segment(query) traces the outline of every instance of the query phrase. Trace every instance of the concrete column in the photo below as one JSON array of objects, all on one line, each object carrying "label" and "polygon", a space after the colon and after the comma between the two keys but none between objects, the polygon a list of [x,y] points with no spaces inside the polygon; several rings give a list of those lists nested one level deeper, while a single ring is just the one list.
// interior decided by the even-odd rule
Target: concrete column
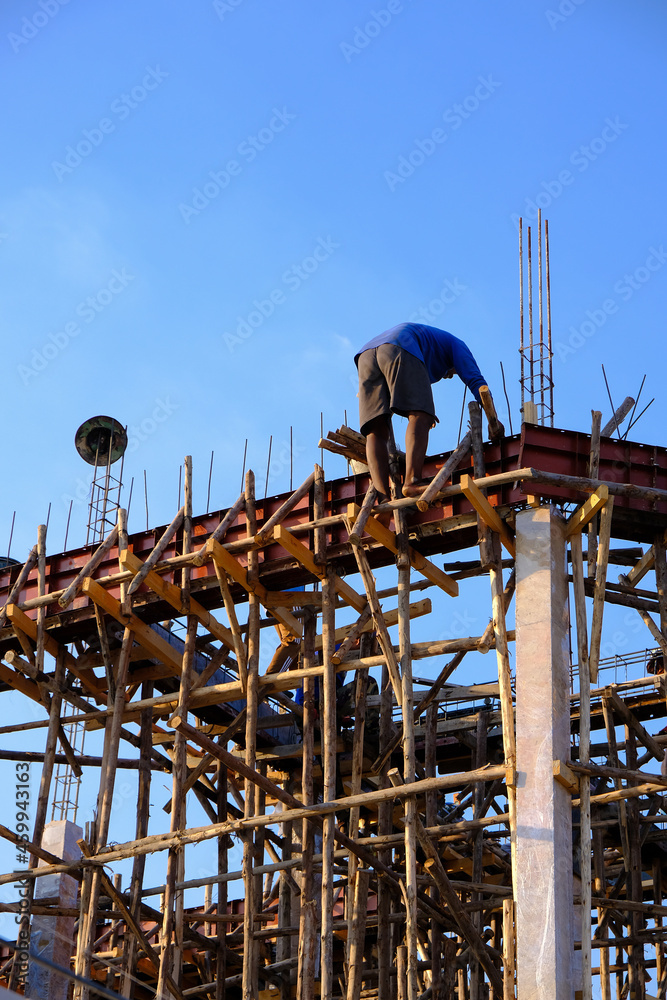
[{"label": "concrete column", "polygon": [[[66,969],[70,969],[70,959],[74,949],[74,917],[57,917],[35,916],[32,921],[30,947],[30,953],[54,963]],[[57,820],[46,824],[40,845],[47,851],[67,861],[74,861],[82,855],[76,841],[82,837],[82,830],[69,820]],[[30,962],[25,995],[36,1000],[67,1000],[69,980],[54,971]],[[35,902],[44,897],[56,897],[62,907],[76,907],[78,883],[73,877],[64,874],[44,876],[36,880]]]},{"label": "concrete column", "polygon": [[553,760],[569,758],[570,732],[568,616],[564,523],[560,515],[549,506],[518,512],[516,522],[516,734],[517,749],[516,946],[518,1000],[573,1000],[572,962],[573,956],[572,912],[572,830],[570,793],[553,778]]}]

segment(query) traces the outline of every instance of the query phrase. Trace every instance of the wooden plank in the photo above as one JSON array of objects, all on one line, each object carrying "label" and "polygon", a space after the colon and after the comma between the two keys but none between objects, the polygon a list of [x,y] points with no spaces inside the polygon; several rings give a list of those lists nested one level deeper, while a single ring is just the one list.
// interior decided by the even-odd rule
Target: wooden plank
[{"label": "wooden plank", "polygon": [[82,590],[91,600],[119,622],[133,631],[137,642],[153,656],[172,669],[175,675],[180,674],[182,667],[182,658],[176,650],[150,627],[133,614],[124,614],[121,603],[110,595],[102,586],[91,578],[86,578],[83,583]]},{"label": "wooden plank", "polygon": [[559,759],[553,760],[553,775],[555,780],[560,784],[569,792],[574,793],[579,791],[579,780],[575,774],[571,771],[566,763]]},{"label": "wooden plank", "polygon": [[301,624],[287,609],[275,607],[272,594],[258,581],[251,581],[247,571],[243,568],[235,557],[216,540],[211,537],[206,544],[205,548],[212,557],[215,563],[246,591],[255,595],[263,605],[269,609],[272,615],[294,635],[300,639],[303,630]]},{"label": "wooden plank", "polygon": [[[55,658],[59,655],[64,655],[66,668],[77,677],[90,694],[94,696],[98,702],[107,702],[104,683],[95,676],[91,670],[83,670],[79,668],[76,659],[54,638],[46,631],[44,639],[44,649]],[[9,621],[36,642],[38,630],[36,622],[30,618],[19,608],[15,605],[7,605],[6,611]]]},{"label": "wooden plank", "polygon": [[[452,597],[458,596],[458,583],[409,545],[407,555],[411,566],[427,579],[442,589]],[[398,554],[398,546],[396,534],[381,524],[376,517],[370,516],[366,524],[366,532],[394,554]],[[348,516],[351,520],[356,517],[359,510],[357,504],[349,504],[348,509]]]},{"label": "wooden plank", "polygon": [[565,530],[566,538],[570,538],[575,532],[581,532],[584,527],[594,518],[596,514],[607,502],[609,495],[608,487],[602,485],[573,513],[567,521]]},{"label": "wooden plank", "polygon": [[[303,565],[315,576],[322,580],[326,579],[326,572],[324,568],[316,563],[312,552],[282,525],[278,525],[274,530],[274,538],[280,545]],[[337,575],[332,574],[332,583],[335,590],[345,602],[352,606],[360,613],[364,610],[366,603],[366,598],[359,594]]]},{"label": "wooden plank", "polygon": [[623,574],[619,576],[619,583],[634,588],[647,573],[654,567],[655,561],[655,549],[652,545],[644,554],[641,558],[630,570],[627,574]]},{"label": "wooden plank", "polygon": [[0,680],[8,684],[14,689],[18,691],[40,704],[42,704],[39,688],[37,684],[0,662]]},{"label": "wooden plank", "polygon": [[476,485],[470,476],[464,474],[461,478],[461,490],[486,523],[499,535],[502,543],[511,556],[515,558],[515,544],[513,536],[494,508]]},{"label": "wooden plank", "polygon": [[[144,576],[145,584],[174,608],[179,614],[187,614],[189,609],[185,607],[181,590],[177,585],[167,582],[154,570],[149,570]],[[223,625],[208,611],[190,597],[189,608],[190,613],[196,616],[203,626],[231,650],[235,649],[234,637],[231,631]],[[124,550],[119,557],[124,568],[137,575],[145,565],[139,558],[128,550]],[[127,594],[132,592],[131,586]]]}]

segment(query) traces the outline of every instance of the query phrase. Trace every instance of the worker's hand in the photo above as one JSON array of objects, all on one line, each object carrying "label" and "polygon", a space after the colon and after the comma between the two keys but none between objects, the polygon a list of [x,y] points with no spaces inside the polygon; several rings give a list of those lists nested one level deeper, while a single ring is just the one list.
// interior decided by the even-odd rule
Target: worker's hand
[{"label": "worker's hand", "polygon": [[498,420],[489,423],[489,432],[490,440],[495,443],[501,440],[505,434],[504,425],[499,421]]}]

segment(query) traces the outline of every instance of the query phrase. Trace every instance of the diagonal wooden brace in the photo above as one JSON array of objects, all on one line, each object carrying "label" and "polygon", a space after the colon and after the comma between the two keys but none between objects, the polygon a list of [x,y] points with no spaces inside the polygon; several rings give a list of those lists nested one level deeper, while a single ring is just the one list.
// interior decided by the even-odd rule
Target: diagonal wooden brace
[{"label": "diagonal wooden brace", "polygon": [[461,478],[461,490],[482,518],[500,537],[502,543],[511,556],[515,558],[515,542],[513,536],[499,515],[479,489],[470,476],[463,474]]},{"label": "diagonal wooden brace", "polygon": [[[427,579],[441,588],[452,597],[458,596],[459,591],[458,583],[413,548],[408,545],[408,556],[411,566]],[[381,524],[375,517],[371,516],[366,523],[365,527],[368,534],[392,552],[398,555],[398,545],[395,533]],[[348,516],[352,522],[358,515],[360,508],[355,504],[349,504],[347,510]]]},{"label": "diagonal wooden brace", "polygon": [[126,627],[130,628],[134,633],[136,641],[154,657],[158,659],[168,667],[175,676],[182,672],[182,657],[174,647],[134,614],[124,614],[121,602],[112,597],[98,582],[90,578],[86,578],[83,583],[82,590],[93,602]]},{"label": "diagonal wooden brace", "polygon": [[[106,704],[107,697],[104,684],[89,670],[82,670],[78,667],[77,660],[55,639],[46,632],[44,646],[45,650],[56,659],[59,655],[64,655],[66,668],[80,680],[83,686],[98,702]],[[22,610],[15,605],[7,605],[6,611],[8,620],[34,641],[37,641],[37,623],[26,615]]]},{"label": "diagonal wooden brace", "polygon": [[[172,606],[180,614],[192,613],[207,630],[230,649],[234,649],[234,638],[231,631],[223,625],[208,611],[190,597],[189,608],[184,605],[181,589],[177,586],[166,581],[154,570],[149,570],[144,577],[144,583],[159,596]],[[135,574],[135,580],[145,564],[126,548],[120,555],[120,560],[122,567]]]},{"label": "diagonal wooden brace", "polygon": [[602,507],[607,503],[609,496],[608,486],[602,484],[598,488],[571,516],[567,521],[565,530],[566,538],[570,538],[576,532],[580,532],[595,516]]},{"label": "diagonal wooden brace", "polygon": [[252,583],[249,579],[248,574],[235,557],[217,541],[211,537],[206,544],[205,549],[217,566],[226,573],[247,592],[255,594],[264,607],[268,609],[271,615],[291,632],[296,638],[301,638],[303,630],[300,622],[287,609],[274,606],[271,593],[259,582]]},{"label": "diagonal wooden brace", "polygon": [[[313,553],[289,531],[283,525],[278,525],[274,530],[274,538],[280,545],[303,565],[315,576],[321,580],[325,580],[326,574],[325,568],[316,563]],[[359,594],[338,576],[334,574],[332,580],[334,588],[342,599],[361,613],[366,605],[366,598]]]}]

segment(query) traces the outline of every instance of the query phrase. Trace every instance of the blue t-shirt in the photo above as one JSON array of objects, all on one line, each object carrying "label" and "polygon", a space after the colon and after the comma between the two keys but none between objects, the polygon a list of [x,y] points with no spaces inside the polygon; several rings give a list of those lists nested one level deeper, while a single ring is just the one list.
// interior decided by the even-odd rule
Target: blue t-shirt
[{"label": "blue t-shirt", "polygon": [[356,364],[360,353],[387,343],[395,343],[425,364],[431,384],[443,379],[452,368],[470,389],[479,403],[479,386],[487,384],[479,369],[474,357],[465,343],[448,332],[429,326],[412,323],[402,323],[377,336],[362,347],[355,356]]}]

